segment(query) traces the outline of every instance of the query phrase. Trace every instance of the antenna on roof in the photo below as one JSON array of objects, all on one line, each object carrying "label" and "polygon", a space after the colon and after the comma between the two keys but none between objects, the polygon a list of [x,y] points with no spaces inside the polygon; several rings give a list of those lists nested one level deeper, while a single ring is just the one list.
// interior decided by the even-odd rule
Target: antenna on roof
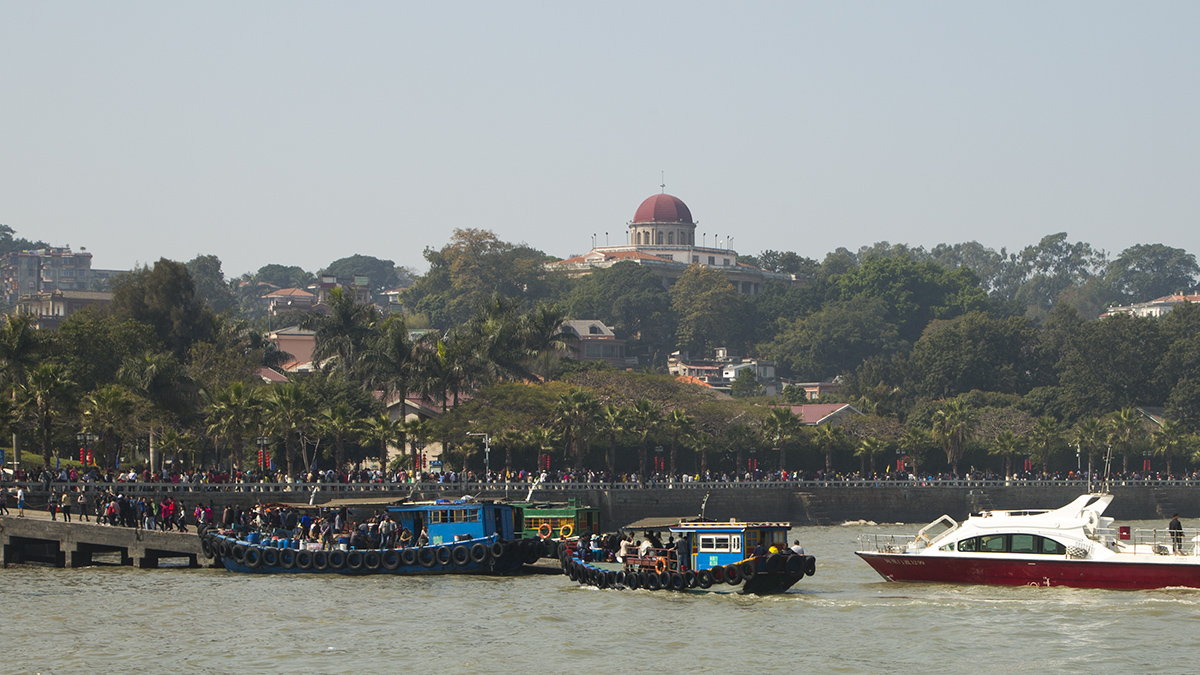
[{"label": "antenna on roof", "polygon": [[665,171],[661,172],[660,173],[660,177],[661,181],[660,188],[662,188],[662,191],[665,195]]}]

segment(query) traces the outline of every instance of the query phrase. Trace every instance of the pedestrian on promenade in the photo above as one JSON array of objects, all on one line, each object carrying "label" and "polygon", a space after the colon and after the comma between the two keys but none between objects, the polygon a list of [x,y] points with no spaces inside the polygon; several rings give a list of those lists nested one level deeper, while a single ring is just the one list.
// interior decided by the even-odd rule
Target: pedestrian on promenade
[{"label": "pedestrian on promenade", "polygon": [[9,489],[5,486],[0,485],[0,514],[8,515],[9,511],[7,504]]},{"label": "pedestrian on promenade", "polygon": [[71,499],[70,492],[64,489],[61,497],[60,508],[61,513],[63,514],[64,522],[71,522]]},{"label": "pedestrian on promenade", "polygon": [[19,513],[19,517],[24,517],[24,511],[26,504],[26,491],[24,486],[19,486],[17,492],[17,496]]},{"label": "pedestrian on promenade", "polygon": [[90,519],[88,505],[88,499],[84,491],[80,490],[76,499],[76,503],[79,511],[79,514],[83,521],[90,522]]},{"label": "pedestrian on promenade", "polygon": [[50,513],[53,521],[57,521],[57,516],[59,500],[58,496],[56,492],[51,492],[48,498],[47,509]]}]

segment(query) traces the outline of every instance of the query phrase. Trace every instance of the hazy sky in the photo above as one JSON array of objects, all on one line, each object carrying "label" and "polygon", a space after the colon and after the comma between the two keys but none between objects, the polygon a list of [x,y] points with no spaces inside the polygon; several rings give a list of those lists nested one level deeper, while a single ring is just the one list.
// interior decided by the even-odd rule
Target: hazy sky
[{"label": "hazy sky", "polygon": [[593,232],[618,244],[639,202],[665,186],[689,206],[703,233],[735,236],[731,246],[746,254],[773,247],[817,258],[840,245],[852,248],[882,240],[928,246],[971,240],[993,247],[1020,248],[1058,230],[1115,253],[1134,243],[1164,243],[1200,254],[1200,3],[940,3],[620,3],[2,2],[0,6],[0,220],[24,236],[88,249],[103,269],[216,253],[230,277],[275,262],[314,270],[342,256],[363,252],[425,270],[422,249],[444,245],[454,227],[481,227],[562,257],[589,249]]}]

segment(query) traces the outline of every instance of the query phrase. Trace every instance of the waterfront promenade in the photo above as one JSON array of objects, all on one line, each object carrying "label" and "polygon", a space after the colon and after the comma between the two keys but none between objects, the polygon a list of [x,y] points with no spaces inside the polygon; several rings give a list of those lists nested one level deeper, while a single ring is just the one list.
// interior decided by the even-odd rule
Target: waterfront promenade
[{"label": "waterfront promenade", "polygon": [[191,568],[215,564],[214,560],[204,555],[200,539],[194,532],[182,533],[102,525],[93,517],[92,522],[80,522],[77,515],[68,524],[60,517],[53,521],[47,511],[26,508],[24,517],[18,517],[16,508],[7,516],[0,516],[0,566],[30,562],[48,563],[60,567],[80,567],[94,564],[106,558],[113,564],[129,565],[140,568],[155,568],[164,559],[178,559]]}]

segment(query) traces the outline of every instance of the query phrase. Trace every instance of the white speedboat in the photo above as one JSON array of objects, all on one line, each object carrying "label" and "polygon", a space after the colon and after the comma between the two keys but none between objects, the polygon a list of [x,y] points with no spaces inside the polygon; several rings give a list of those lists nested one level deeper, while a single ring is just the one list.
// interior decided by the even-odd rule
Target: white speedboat
[{"label": "white speedboat", "polygon": [[1113,519],[1101,515],[1114,498],[1111,494],[1094,493],[1081,496],[1065,506],[1052,510],[993,510],[970,515],[962,524],[945,515],[921,529],[916,535],[867,534],[860,537],[860,550],[856,553],[887,580],[1012,585],[1061,586],[1125,589],[1176,587],[1200,587],[1200,553],[1195,530],[1132,530],[1128,527],[1113,527]]}]

